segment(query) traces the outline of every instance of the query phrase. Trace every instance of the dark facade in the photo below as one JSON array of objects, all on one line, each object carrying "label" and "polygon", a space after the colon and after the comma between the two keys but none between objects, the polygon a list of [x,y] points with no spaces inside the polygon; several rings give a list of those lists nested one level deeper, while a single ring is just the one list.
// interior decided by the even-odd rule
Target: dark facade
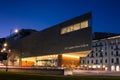
[{"label": "dark facade", "polygon": [[62,28],[76,24],[86,20],[90,21],[89,22],[90,25],[91,15],[91,13],[87,13],[87,14],[82,15],[72,19],[56,25],[44,30],[40,31],[36,33],[34,33],[26,37],[19,40],[18,40],[11,42],[12,44],[11,48],[12,48],[18,52],[23,53],[24,53],[23,57],[38,56],[44,55],[59,54],[75,52],[77,52],[91,50],[91,27],[93,26],[89,25],[88,26],[88,27],[81,29],[73,31],[63,34],[61,34],[61,32]]},{"label": "dark facade", "polygon": [[0,52],[2,50],[3,46],[3,45],[5,42],[5,38],[0,38]]}]

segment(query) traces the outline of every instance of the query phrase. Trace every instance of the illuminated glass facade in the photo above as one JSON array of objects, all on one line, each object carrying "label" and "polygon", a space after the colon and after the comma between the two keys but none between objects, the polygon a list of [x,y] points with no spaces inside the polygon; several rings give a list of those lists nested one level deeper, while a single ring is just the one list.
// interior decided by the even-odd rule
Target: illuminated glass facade
[{"label": "illuminated glass facade", "polygon": [[88,20],[84,20],[86,21],[83,21],[79,23],[74,24],[63,28],[61,30],[61,34],[63,34],[71,32],[82,29],[88,27]]}]

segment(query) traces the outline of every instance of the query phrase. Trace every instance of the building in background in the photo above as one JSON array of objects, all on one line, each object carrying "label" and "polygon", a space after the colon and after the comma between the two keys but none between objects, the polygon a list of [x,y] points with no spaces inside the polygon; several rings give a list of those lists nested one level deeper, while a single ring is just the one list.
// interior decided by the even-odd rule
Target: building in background
[{"label": "building in background", "polygon": [[116,71],[120,71],[120,34],[108,33],[102,33],[96,32],[98,33],[94,33],[94,38],[92,42],[92,50],[90,54],[89,54],[85,57],[81,57],[80,61],[80,65],[81,69],[90,70],[107,70]]},{"label": "building in background", "polygon": [[[91,13],[87,13],[82,15],[66,21],[62,23],[55,25],[44,30],[33,33],[25,37],[20,36],[19,33],[15,36],[10,38],[8,38],[8,46],[11,51],[14,55],[10,56],[9,60],[15,65],[13,66],[31,66],[54,67],[72,67],[72,68],[81,66],[80,65],[80,57],[84,57],[90,53],[91,49],[91,41],[92,39],[91,34],[92,36],[91,27],[92,27],[91,20],[92,18]],[[10,66],[10,61],[9,64]]]}]

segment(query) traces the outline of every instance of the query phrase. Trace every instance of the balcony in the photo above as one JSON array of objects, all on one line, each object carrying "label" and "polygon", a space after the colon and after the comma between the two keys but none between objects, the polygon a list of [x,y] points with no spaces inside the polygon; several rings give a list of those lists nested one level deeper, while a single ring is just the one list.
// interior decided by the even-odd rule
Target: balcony
[{"label": "balcony", "polygon": [[113,42],[115,43],[110,43],[110,45],[116,45],[118,43]]},{"label": "balcony", "polygon": [[120,54],[116,55],[113,56],[115,57],[120,57]]},{"label": "balcony", "polygon": [[115,50],[120,50],[120,48],[116,47],[116,48],[113,49]]},{"label": "balcony", "polygon": [[113,63],[116,65],[120,64],[119,62],[115,62],[117,63]]}]

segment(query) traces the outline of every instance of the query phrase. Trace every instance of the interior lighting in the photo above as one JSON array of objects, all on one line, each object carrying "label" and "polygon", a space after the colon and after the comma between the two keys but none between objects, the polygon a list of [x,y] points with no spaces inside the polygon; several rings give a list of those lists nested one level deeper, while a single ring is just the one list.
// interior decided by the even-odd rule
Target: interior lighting
[{"label": "interior lighting", "polygon": [[99,68],[102,66],[98,65],[96,66]]},{"label": "interior lighting", "polygon": [[4,43],[3,46],[6,47],[7,47],[7,43]]},{"label": "interior lighting", "polygon": [[3,48],[3,51],[6,51],[6,48]]},{"label": "interior lighting", "polygon": [[111,66],[111,70],[114,71],[115,70],[115,66]]},{"label": "interior lighting", "polygon": [[79,58],[79,56],[70,55],[64,54],[61,56],[68,57],[75,58]]},{"label": "interior lighting", "polygon": [[119,71],[120,69],[120,67],[118,66],[116,66],[116,71]]},{"label": "interior lighting", "polygon": [[93,68],[96,68],[96,65],[93,65]]}]

